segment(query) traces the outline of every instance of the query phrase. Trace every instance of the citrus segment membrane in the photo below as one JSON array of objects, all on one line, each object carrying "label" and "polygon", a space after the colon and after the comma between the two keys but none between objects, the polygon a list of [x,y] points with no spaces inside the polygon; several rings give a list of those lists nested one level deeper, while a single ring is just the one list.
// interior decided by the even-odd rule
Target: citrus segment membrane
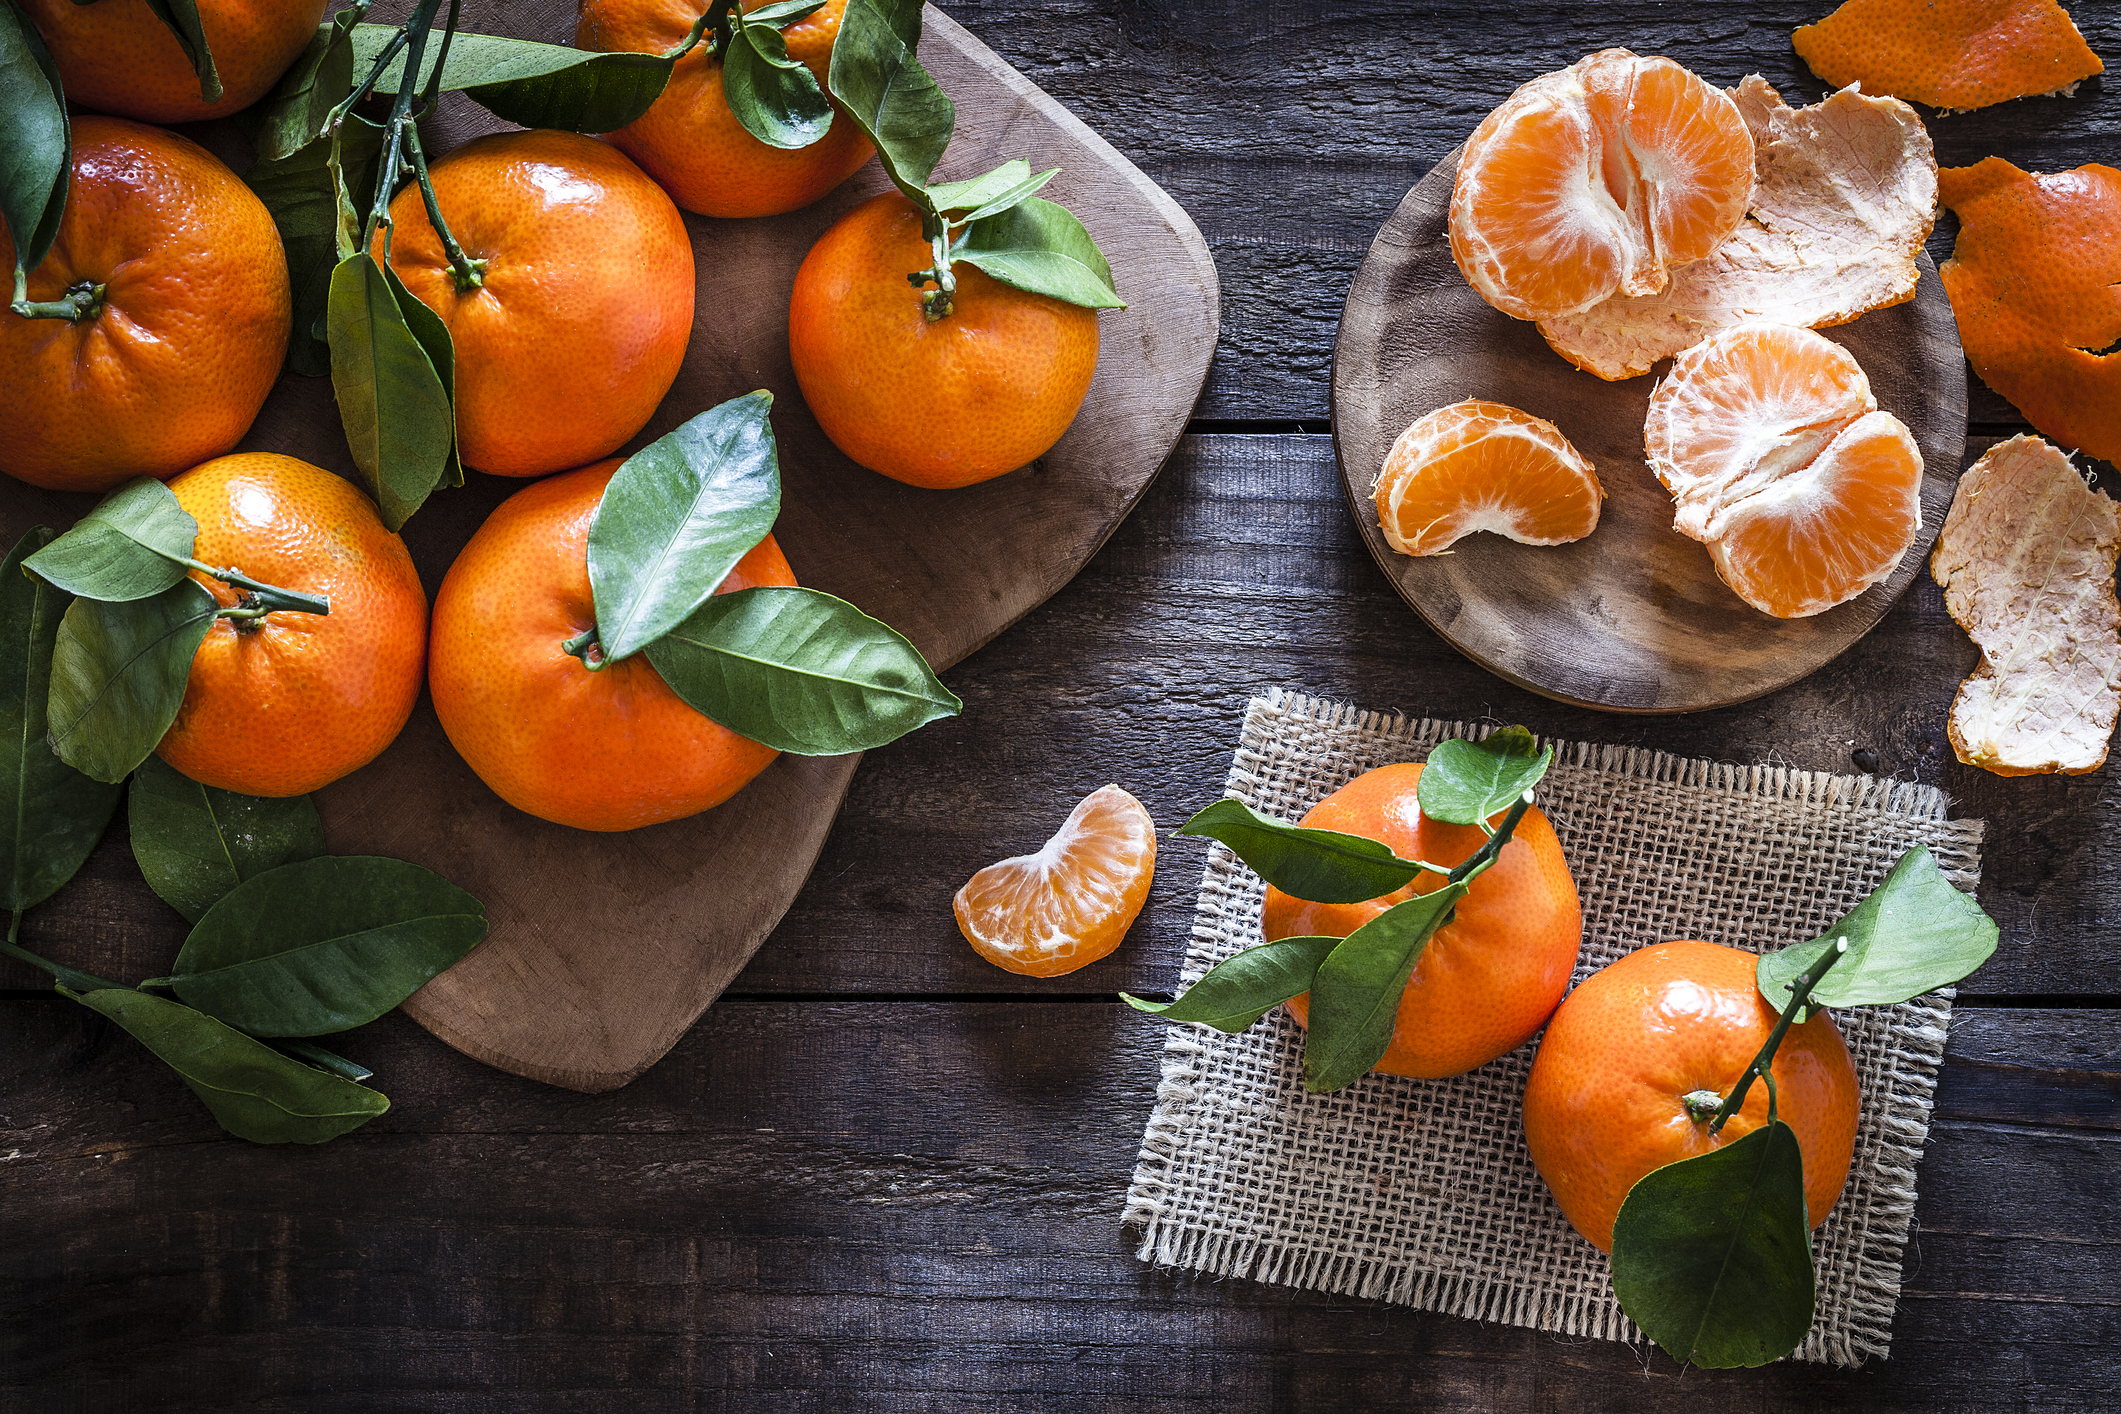
[{"label": "citrus segment membrane", "polygon": [[1990,157],[1970,167],[1946,169],[1939,174],[1939,197],[1961,220],[1953,255],[1939,267],[1968,358],[1985,383],[2013,403],[2040,432],[2065,446],[2105,460],[2121,460],[2121,353],[2110,352],[2121,337],[2121,171],[2094,163],[2054,174],[2029,173],[2000,158]]},{"label": "citrus segment membrane", "polygon": [[1752,139],[1730,98],[1670,60],[1610,48],[1526,83],[1484,119],[1464,147],[1448,219],[1453,256],[1472,287],[1492,306],[1520,319],[1542,319],[1586,309],[1619,292],[1649,294],[1666,286],[1668,268],[1705,257],[1719,245],[1743,217],[1753,181]]},{"label": "citrus segment membrane", "polygon": [[2090,49],[2064,9],[2053,0],[1849,0],[1826,18],[1793,31],[1792,46],[1817,75],[1838,86],[1860,83],[1870,91],[1923,102],[1948,111],[1972,109],[2026,96],[2073,93],[2079,81],[2103,72],[2103,63]]},{"label": "citrus segment membrane", "polygon": [[1755,143],[1756,186],[1747,218],[1706,258],[1678,269],[1664,290],[1644,295],[1620,294],[1584,311],[1542,319],[1539,330],[1562,358],[1609,381],[1640,375],[1720,329],[1759,319],[1813,328],[1831,326],[1913,298],[1919,278],[1918,257],[1934,223],[1939,180],[1931,141],[1914,109],[1894,98],[1870,97],[1851,87],[1807,108],[1791,109],[1765,80],[1754,74],[1729,92]]},{"label": "citrus segment membrane", "polygon": [[1426,414],[1403,432],[1389,452],[1373,492],[1383,534],[1394,551],[1417,556],[1440,554],[1465,535],[1486,530],[1528,545],[1554,545],[1585,538],[1596,528],[1604,494],[1593,466],[1552,423],[1503,404],[1470,399]]},{"label": "citrus segment membrane", "polygon": [[1844,348],[1808,330],[1777,324],[1747,324],[1724,331],[1687,351],[1651,396],[1644,437],[1650,465],[1675,499],[1674,530],[1706,543],[1720,578],[1749,604],[1778,618],[1808,617],[1851,599],[1892,573],[1920,526],[1921,452],[1903,423],[1877,408],[1864,372]]},{"label": "citrus segment membrane", "polygon": [[1023,975],[1050,977],[1072,972],[1112,952],[1144,905],[1154,873],[1155,829],[1147,810],[1132,795],[1113,784],[1097,789],[1078,803],[1057,832],[1035,853],[1009,858],[979,870],[956,894],[952,903],[961,933],[981,956],[1003,969]]},{"label": "citrus segment membrane", "polygon": [[1983,661],[1958,690],[1947,731],[1959,760],[2001,775],[2092,772],[2103,764],[2121,706],[2121,605],[2116,602],[2113,573],[2121,553],[2121,514],[2111,499],[2089,488],[2064,453],[2040,438],[2022,434],[1992,448],[1963,474],[1929,564],[1952,616],[1975,640]]}]

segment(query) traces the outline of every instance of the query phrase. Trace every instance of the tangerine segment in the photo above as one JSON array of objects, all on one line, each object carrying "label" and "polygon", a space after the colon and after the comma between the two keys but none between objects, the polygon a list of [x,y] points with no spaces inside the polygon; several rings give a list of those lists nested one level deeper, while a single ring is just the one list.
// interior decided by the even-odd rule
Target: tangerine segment
[{"label": "tangerine segment", "polygon": [[1952,256],[1939,267],[1968,358],[1985,383],[2010,401],[2047,437],[2100,459],[2121,461],[2121,353],[2109,351],[2121,337],[2121,171],[2095,163],[2056,174],[2027,173],[2001,158],[1990,157],[1970,167],[1939,172],[1939,199],[1959,216],[1961,224]]},{"label": "tangerine segment", "polygon": [[1584,538],[1596,528],[1604,495],[1593,466],[1552,423],[1499,403],[1471,399],[1431,412],[1403,431],[1389,452],[1373,493],[1383,533],[1394,551],[1417,556],[1439,554],[1465,535],[1486,530],[1528,545],[1555,545]]},{"label": "tangerine segment", "polygon": [[[1582,939],[1582,916],[1576,888],[1554,831],[1541,811],[1526,813],[1494,865],[1476,878],[1451,919],[1428,941],[1400,998],[1391,1045],[1372,1069],[1380,1073],[1426,1078],[1460,1074],[1512,1051],[1540,1029],[1564,994]],[[1422,765],[1407,763],[1373,769],[1323,799],[1300,823],[1381,840],[1402,857],[1452,867],[1470,857],[1487,840],[1480,828],[1437,822],[1420,813],[1416,791]],[[1425,872],[1394,894],[1354,905],[1328,905],[1297,899],[1269,885],[1261,913],[1265,941],[1296,936],[1345,936],[1390,907],[1443,885],[1442,876]],[[1308,1021],[1308,994],[1287,1003],[1300,1026]]]},{"label": "tangerine segment", "polygon": [[[1589,977],[1556,1010],[1540,1044],[1524,1094],[1524,1127],[1530,1155],[1565,1217],[1593,1246],[1611,1252],[1614,1221],[1631,1186],[1653,1169],[1719,1148],[1766,1123],[1769,1107],[1768,1087],[1755,1082],[1742,1105],[1716,1135],[1690,1114],[1683,1098],[1694,1091],[1728,1095],[1778,1019],[1756,987],[1754,954],[1688,939],[1640,948]],[[1860,1103],[1858,1083],[1847,1047],[1829,1015],[1824,1010],[1787,1031],[1771,1065],[1778,1117],[1794,1129],[1802,1157],[1808,1215],[1814,1228],[1822,1223],[1844,1188],[1853,1152]]]},{"label": "tangerine segment", "polygon": [[1489,304],[1517,318],[1536,320],[1576,313],[1617,294],[1646,295],[1665,288],[1668,268],[1707,257],[1742,222],[1754,185],[1754,142],[1732,98],[1669,60],[1610,48],[1525,84],[1480,123],[1460,158],[1448,220],[1453,255],[1470,284]]},{"label": "tangerine segment", "polygon": [[1021,976],[1051,977],[1072,972],[1111,953],[1143,908],[1153,877],[1156,846],[1154,822],[1139,801],[1116,785],[1106,785],[1079,801],[1059,830],[1036,853],[1006,859],[978,870],[954,895],[953,908],[961,933],[983,959]]},{"label": "tangerine segment", "polygon": [[2103,62],[2092,52],[2066,12],[2053,0],[1849,0],[1827,17],[1793,31],[1793,47],[1818,76],[1839,87],[1860,83],[1866,92],[1912,99],[1945,109],[1972,109],[2022,97],[2071,91],[2079,81],[2103,72]]}]

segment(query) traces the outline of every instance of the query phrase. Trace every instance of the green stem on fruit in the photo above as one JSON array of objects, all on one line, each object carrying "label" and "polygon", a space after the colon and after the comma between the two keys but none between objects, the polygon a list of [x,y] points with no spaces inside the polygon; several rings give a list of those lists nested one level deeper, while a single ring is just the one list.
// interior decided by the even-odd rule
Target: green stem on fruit
[{"label": "green stem on fruit", "polygon": [[695,23],[685,42],[663,57],[679,58],[699,43],[703,35],[712,34],[709,44],[711,57],[719,63],[733,38],[735,28],[743,23],[739,13],[732,21],[732,13],[736,11],[736,0],[716,0]]},{"label": "green stem on fruit", "polygon": [[910,273],[907,278],[916,289],[932,282],[936,289],[921,291],[924,318],[931,323],[939,321],[953,312],[956,284],[950,254],[950,241],[947,221],[939,212],[922,212],[924,237],[929,240],[934,264],[928,269]]},{"label": "green stem on fruit", "polygon": [[[359,249],[372,249],[377,231],[383,231],[383,261],[387,263],[391,246],[389,207],[401,166],[414,145],[405,136],[414,123],[414,103],[426,45],[441,0],[419,0],[416,9],[403,29],[405,60],[404,74],[387,120],[375,198],[361,234]],[[373,88],[396,45],[386,47],[362,88]]]},{"label": "green stem on fruit", "polygon": [[416,179],[431,226],[438,235],[453,271],[456,287],[460,294],[483,286],[487,261],[468,257],[443,218],[434,189],[416,123],[407,129]]},{"label": "green stem on fruit", "polygon": [[246,604],[236,609],[223,609],[220,616],[235,618],[258,618],[269,612],[284,611],[326,615],[330,613],[329,597],[280,588],[253,579],[234,567],[216,567],[185,556],[181,562],[188,567],[232,586],[248,591]]},{"label": "green stem on fruit", "polygon": [[562,643],[562,651],[581,660],[586,670],[593,672],[605,667],[609,661],[602,653],[598,630],[593,627],[579,635]]},{"label": "green stem on fruit", "polygon": [[81,323],[95,317],[103,308],[106,285],[82,279],[71,286],[61,298],[51,301],[14,300],[10,306],[12,312],[25,319],[48,318],[64,320],[71,323]]},{"label": "green stem on fruit", "polygon": [[[1454,883],[1471,880],[1493,864],[1534,802],[1533,791],[1527,790],[1511,805],[1500,826],[1494,827],[1480,849],[1447,874],[1447,883]],[[1486,828],[1486,820],[1480,822]]]},{"label": "green stem on fruit", "polygon": [[[1773,1058],[1790,1026],[1804,1010],[1810,993],[1827,971],[1847,953],[1849,942],[1844,935],[1791,984],[1791,998],[1765,1042],[1739,1079],[1731,1094],[1723,1099],[1708,1122],[1709,1134],[1716,1134],[1742,1105],[1756,1076],[1765,1081],[1769,1089],[1770,1121],[1775,1118],[1776,1095],[1774,1082],[1769,1072]],[[1686,1097],[1690,1114],[1694,1114],[1693,1100],[1703,1091]]]},{"label": "green stem on fruit", "polygon": [[6,939],[0,942],[0,952],[47,972],[57,981],[77,992],[100,990],[123,990],[120,985],[64,965],[50,961],[19,946],[16,941],[22,916],[19,910],[12,913]]}]

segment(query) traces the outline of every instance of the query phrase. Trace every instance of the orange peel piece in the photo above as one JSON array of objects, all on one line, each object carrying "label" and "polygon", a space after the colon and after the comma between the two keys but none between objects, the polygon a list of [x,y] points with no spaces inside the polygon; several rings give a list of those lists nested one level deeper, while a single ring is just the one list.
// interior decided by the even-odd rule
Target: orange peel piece
[{"label": "orange peel piece", "polygon": [[2040,438],[2022,434],[1994,447],[1963,474],[1929,564],[1951,615],[1975,641],[1983,661],[1961,686],[1951,710],[1947,734],[1960,761],[2006,776],[2042,773],[2085,774],[2102,766],[2121,706],[2121,606],[2114,594],[2114,572],[2121,553],[2121,507],[2088,486],[2063,452]]},{"label": "orange peel piece", "polygon": [[1597,527],[1604,493],[1593,466],[1553,423],[1501,403],[1470,399],[1424,415],[1402,433],[1389,452],[1373,492],[1382,532],[1393,550],[1416,557],[1442,553],[1463,536],[1486,530],[1527,545],[1551,546],[1583,539]]},{"label": "orange peel piece", "polygon": [[1985,384],[2015,404],[2037,430],[2065,446],[2104,460],[2121,460],[2121,353],[2107,352],[2121,337],[2121,172],[2095,163],[2055,174],[2029,173],[1996,156],[1969,167],[1944,169],[1939,175],[1940,198],[1962,221],[1953,255],[1939,267],[1968,359]]},{"label": "orange peel piece", "polygon": [[1663,291],[1643,296],[1619,295],[1580,313],[1543,320],[1537,326],[1555,351],[1576,366],[1610,381],[1637,376],[1723,329],[1758,320],[1812,328],[1834,326],[1913,298],[1919,278],[1918,257],[1935,221],[1938,170],[1929,136],[1915,111],[1900,100],[1846,89],[1815,105],[1793,110],[1763,78],[1753,74],[1729,92],[1755,141],[1756,186],[1748,217],[1708,258],[1676,269]]},{"label": "orange peel piece", "polygon": [[1818,76],[1840,87],[1860,82],[1867,91],[1910,99],[1948,110],[1972,109],[2022,97],[2073,92],[2076,84],[2103,71],[2103,63],[2088,46],[2067,13],[2055,0],[1849,0],[1826,18],[1793,31],[1793,47]]}]

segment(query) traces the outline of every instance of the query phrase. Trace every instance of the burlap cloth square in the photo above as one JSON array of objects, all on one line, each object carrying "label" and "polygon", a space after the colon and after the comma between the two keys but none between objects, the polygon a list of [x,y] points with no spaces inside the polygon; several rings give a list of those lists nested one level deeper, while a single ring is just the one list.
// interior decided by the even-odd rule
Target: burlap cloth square
[{"label": "burlap cloth square", "polygon": [[[1242,1036],[1173,1025],[1123,1222],[1140,1225],[1140,1257],[1158,1264],[1378,1299],[1461,1316],[1615,1340],[1643,1339],[1612,1297],[1607,1259],[1569,1227],[1528,1160],[1518,1107],[1534,1044],[1459,1078],[1426,1082],[1374,1075],[1335,1095],[1307,1095],[1300,1081],[1300,1032],[1279,1008]],[[1906,847],[1927,844],[1955,885],[1970,890],[1978,878],[1982,821],[1947,819],[1943,793],[1910,783],[1684,760],[1649,751],[1555,741],[1557,764],[1537,790],[1580,887],[1586,934],[1575,981],[1641,944],[1689,936],[1760,951],[1816,937],[1880,880]],[[1863,1107],[1848,1190],[1814,1238],[1819,1316],[1798,1358],[1850,1366],[1887,1351],[1916,1194],[1915,1176],[1951,1011],[1948,991],[1890,1008],[1837,1013],[1862,1081]],[[1436,741],[1469,733],[1461,724],[1387,717],[1278,690],[1250,704],[1226,793],[1290,822],[1362,770],[1424,756]],[[1210,846],[1183,983],[1257,939],[1263,884],[1225,848]]]}]

